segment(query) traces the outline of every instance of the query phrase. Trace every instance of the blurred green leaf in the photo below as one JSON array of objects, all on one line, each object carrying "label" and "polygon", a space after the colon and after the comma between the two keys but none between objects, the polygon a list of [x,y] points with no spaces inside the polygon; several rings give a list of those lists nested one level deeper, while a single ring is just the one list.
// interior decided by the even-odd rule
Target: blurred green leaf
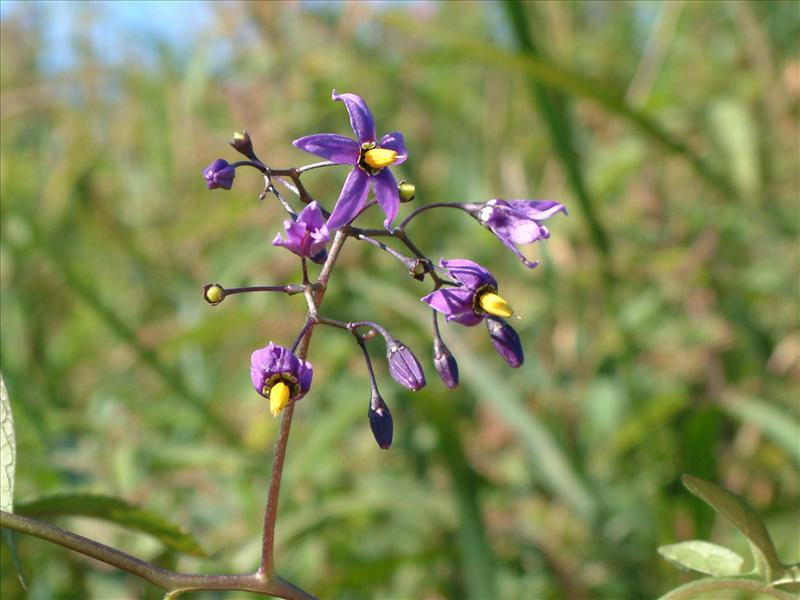
[{"label": "blurred green leaf", "polygon": [[781,577],[785,570],[777,555],[774,545],[768,532],[760,518],[743,498],[715,484],[690,475],[684,474],[681,479],[684,485],[688,490],[711,506],[716,512],[728,520],[748,539],[755,563],[756,571],[768,582]]},{"label": "blurred green leaf", "polygon": [[789,456],[800,468],[800,422],[788,412],[781,410],[773,404],[753,398],[741,397],[725,399],[721,404],[723,410],[745,423],[751,423],[762,429],[767,437],[786,451]]},{"label": "blurred green leaf", "polygon": [[659,547],[658,552],[665,559],[679,567],[714,576],[723,576],[740,575],[744,559],[736,553],[724,547],[708,542],[700,540],[693,540]]},{"label": "blurred green leaf", "polygon": [[112,522],[127,528],[149,534],[159,540],[168,548],[187,554],[198,556],[207,556],[192,535],[162,517],[119,498],[109,496],[90,494],[71,494],[67,493],[48,496],[17,504],[17,513],[25,516],[38,517],[42,515],[81,516],[95,518]]}]

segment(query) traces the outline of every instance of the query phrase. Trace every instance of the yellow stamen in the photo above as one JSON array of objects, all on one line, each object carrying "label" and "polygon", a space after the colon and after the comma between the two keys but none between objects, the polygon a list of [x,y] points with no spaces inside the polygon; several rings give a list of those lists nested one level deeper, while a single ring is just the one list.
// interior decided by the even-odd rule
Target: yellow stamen
[{"label": "yellow stamen", "polygon": [[273,416],[277,416],[289,402],[290,394],[290,389],[284,381],[279,381],[272,386],[269,395],[270,411]]},{"label": "yellow stamen", "polygon": [[397,157],[397,152],[387,149],[379,148],[375,148],[365,152],[364,156],[364,160],[368,165],[374,169],[380,169],[389,166],[394,163]]},{"label": "yellow stamen", "polygon": [[480,306],[489,314],[500,317],[507,318],[513,315],[513,311],[506,301],[496,293],[488,292],[481,295],[479,299]]}]

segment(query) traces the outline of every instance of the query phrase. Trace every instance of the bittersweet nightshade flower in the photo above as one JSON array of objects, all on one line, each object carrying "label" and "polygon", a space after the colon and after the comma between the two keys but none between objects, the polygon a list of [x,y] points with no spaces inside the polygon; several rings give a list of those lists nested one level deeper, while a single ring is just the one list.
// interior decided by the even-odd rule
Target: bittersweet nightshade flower
[{"label": "bittersweet nightshade flower", "polygon": [[348,93],[339,94],[334,90],[331,97],[335,101],[343,101],[349,114],[351,125],[358,141],[337,134],[329,133],[315,134],[297,139],[293,143],[297,148],[329,160],[335,163],[353,165],[353,169],[347,177],[339,197],[327,223],[329,230],[333,231],[352,221],[359,213],[365,204],[371,185],[378,203],[387,216],[383,225],[389,228],[398,211],[400,196],[395,178],[387,167],[405,162],[407,156],[403,136],[398,132],[389,133],[376,142],[374,119],[367,105],[360,96]]},{"label": "bittersweet nightshade flower", "polygon": [[218,158],[212,162],[209,166],[204,169],[203,176],[207,183],[208,190],[222,188],[220,189],[230,190],[232,186],[235,175],[235,168],[222,158]]},{"label": "bittersweet nightshade flower", "polygon": [[560,211],[567,215],[566,207],[556,201],[512,200],[493,199],[476,207],[472,214],[480,223],[494,233],[503,244],[515,253],[522,262],[529,268],[535,268],[540,261],[529,261],[516,246],[530,244],[542,239],[547,239],[550,235],[549,230],[540,223]]},{"label": "bittersweet nightshade flower", "polygon": [[497,282],[489,271],[475,262],[464,259],[440,260],[440,266],[461,285],[454,287],[443,287],[426,296],[422,300],[438,311],[446,315],[446,319],[468,326],[475,326],[488,314],[507,318],[514,313],[508,304],[497,293]]},{"label": "bittersweet nightshade flower", "polygon": [[423,370],[419,362],[411,350],[404,344],[398,340],[394,339],[387,340],[387,358],[390,375],[400,384],[414,391],[418,390],[425,386],[426,382]]},{"label": "bittersweet nightshade flower", "polygon": [[368,414],[371,429],[374,437],[380,448],[387,449],[391,446],[393,437],[393,422],[391,414],[387,405],[378,393],[376,389],[373,389]]},{"label": "bittersweet nightshade flower", "polygon": [[304,208],[299,215],[297,221],[285,220],[284,225],[286,236],[285,240],[281,238],[281,233],[277,234],[273,241],[273,246],[283,246],[300,257],[318,260],[318,257],[323,257],[325,252],[325,246],[329,240],[329,232],[318,203],[314,200]]},{"label": "bittersweet nightshade flower", "polygon": [[451,389],[457,387],[459,380],[459,374],[457,362],[448,348],[440,338],[435,338],[433,356],[435,368],[440,377],[447,387]]},{"label": "bittersweet nightshade flower", "polygon": [[485,320],[492,344],[497,351],[512,368],[518,368],[524,363],[524,355],[520,339],[516,331],[506,322],[503,319],[491,316],[487,316]]},{"label": "bittersweet nightshade flower", "polygon": [[296,401],[302,398],[310,389],[313,373],[311,364],[307,361],[299,359],[288,349],[270,342],[266,347],[254,351],[251,356],[251,379],[253,386],[257,392],[269,400],[271,414],[276,417],[290,401]]}]

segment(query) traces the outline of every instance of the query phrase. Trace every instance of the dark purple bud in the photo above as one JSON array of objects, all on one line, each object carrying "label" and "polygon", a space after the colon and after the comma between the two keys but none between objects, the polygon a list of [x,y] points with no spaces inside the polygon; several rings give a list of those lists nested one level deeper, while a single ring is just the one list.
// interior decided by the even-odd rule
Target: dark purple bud
[{"label": "dark purple bud", "polygon": [[373,434],[380,448],[387,449],[391,446],[393,437],[393,422],[391,414],[387,406],[376,390],[373,390],[368,413],[368,416]]},{"label": "dark purple bud", "polygon": [[425,377],[421,365],[410,349],[406,345],[399,341],[393,338],[387,341],[387,357],[390,375],[400,384],[414,391],[418,390],[426,384]]},{"label": "dark purple bud", "polygon": [[524,363],[524,356],[520,339],[515,330],[502,319],[491,316],[486,316],[485,322],[493,345],[497,351],[512,368],[518,368]]},{"label": "dark purple bud", "polygon": [[232,186],[235,175],[235,168],[222,158],[218,158],[211,163],[203,172],[203,176],[207,183],[208,189],[215,189],[220,188],[230,190]]},{"label": "dark purple bud", "polygon": [[311,261],[317,264],[324,264],[328,257],[327,250],[324,249],[318,253],[310,258]]},{"label": "dark purple bud", "polygon": [[457,362],[452,354],[441,339],[435,339],[433,357],[436,370],[442,380],[448,388],[453,389],[459,384],[459,374]]},{"label": "dark purple bud", "polygon": [[254,153],[251,139],[247,131],[245,129],[242,133],[236,132],[234,133],[233,138],[229,143],[235,150],[252,160],[257,160]]}]

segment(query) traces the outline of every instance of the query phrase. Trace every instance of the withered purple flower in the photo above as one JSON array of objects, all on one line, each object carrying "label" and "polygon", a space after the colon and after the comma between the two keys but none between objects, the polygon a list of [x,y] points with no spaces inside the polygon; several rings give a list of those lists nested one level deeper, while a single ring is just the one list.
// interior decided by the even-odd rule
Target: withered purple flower
[{"label": "withered purple flower", "polygon": [[309,362],[298,358],[288,349],[270,342],[266,347],[254,351],[251,356],[251,379],[254,389],[260,394],[269,400],[271,413],[276,417],[289,402],[299,400],[309,391],[314,370]]},{"label": "withered purple flower", "polygon": [[391,339],[387,344],[387,358],[390,375],[400,384],[414,391],[418,390],[425,386],[426,382],[423,370],[419,362],[411,350],[403,343],[395,339]]},{"label": "withered purple flower", "polygon": [[296,221],[285,220],[284,225],[286,236],[285,240],[281,238],[281,233],[277,234],[273,241],[273,245],[284,247],[302,258],[309,258],[316,260],[325,255],[325,246],[329,240],[329,232],[320,208],[317,202],[313,201],[302,210]]},{"label": "withered purple flower", "polygon": [[514,313],[508,304],[497,293],[497,282],[489,271],[475,262],[464,259],[440,260],[440,266],[461,285],[454,287],[442,287],[421,299],[429,305],[446,316],[447,321],[453,321],[468,326],[475,326],[488,314],[507,318]]},{"label": "withered purple flower", "polygon": [[339,197],[327,223],[329,230],[333,231],[352,221],[364,207],[371,186],[380,206],[387,215],[383,225],[389,228],[397,213],[400,201],[400,197],[396,180],[388,167],[405,161],[407,157],[403,136],[400,132],[391,132],[376,142],[374,119],[367,105],[360,96],[348,93],[339,94],[334,90],[331,97],[335,101],[343,101],[349,114],[351,125],[357,140],[333,133],[313,134],[296,140],[292,143],[300,149],[339,164],[346,164],[355,166],[346,179]]},{"label": "withered purple flower", "polygon": [[368,417],[373,435],[380,448],[387,449],[391,446],[393,437],[393,422],[391,414],[388,407],[375,388],[373,388],[368,413]]},{"label": "withered purple flower", "polygon": [[504,245],[514,252],[523,263],[530,268],[536,267],[540,261],[529,261],[516,246],[534,243],[539,240],[549,238],[550,234],[547,228],[540,223],[559,212],[567,213],[566,208],[556,201],[514,200],[492,199],[483,204],[476,207],[472,214],[481,224],[493,232]]},{"label": "withered purple flower", "polygon": [[235,168],[222,158],[218,158],[212,162],[209,166],[204,169],[203,176],[207,183],[208,190],[222,188],[220,189],[230,190],[232,186],[235,175]]},{"label": "withered purple flower", "polygon": [[512,368],[518,368],[524,363],[524,355],[520,339],[516,331],[504,320],[493,316],[488,316],[485,320],[486,326],[489,333],[492,344],[497,351]]}]

